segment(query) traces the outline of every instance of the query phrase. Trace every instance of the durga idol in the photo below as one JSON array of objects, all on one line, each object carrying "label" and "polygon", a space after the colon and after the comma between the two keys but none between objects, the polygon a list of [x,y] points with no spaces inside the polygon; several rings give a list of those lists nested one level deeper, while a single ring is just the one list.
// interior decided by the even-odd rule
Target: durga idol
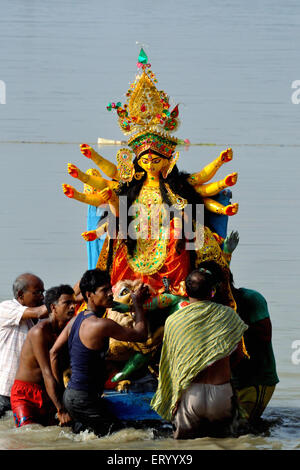
[{"label": "durga idol", "polygon": [[[123,106],[120,102],[108,104],[107,109],[116,111],[120,128],[128,138],[128,148],[121,148],[116,155],[117,165],[111,162],[100,155],[86,143],[80,146],[82,154],[91,159],[97,167],[84,173],[72,163],[67,166],[69,174],[83,182],[85,190],[80,192],[70,185],[64,184],[63,189],[66,196],[96,207],[108,204],[118,223],[122,212],[121,196],[126,197],[127,207],[137,207],[136,211],[128,216],[125,236],[118,233],[116,237],[111,237],[107,220],[100,221],[97,229],[82,234],[86,241],[91,241],[107,233],[97,264],[98,268],[109,271],[112,285],[116,285],[118,281],[139,279],[150,286],[156,296],[167,291],[175,295],[184,296],[184,281],[188,273],[204,261],[215,261],[227,272],[228,265],[221,247],[224,236],[213,229],[209,222],[211,213],[227,220],[228,215],[234,215],[238,209],[238,203],[224,205],[217,201],[217,196],[226,188],[235,184],[237,180],[237,173],[232,173],[220,181],[210,182],[220,167],[232,159],[232,149],[226,149],[213,161],[205,166],[198,172],[192,174],[179,170],[177,166],[179,154],[176,150],[179,140],[171,134],[179,127],[179,112],[178,105],[171,109],[169,97],[165,92],[156,88],[157,79],[150,68],[146,54],[142,48],[138,61],[138,72],[126,95],[127,101]],[[202,229],[202,242],[192,250],[187,249],[187,235],[182,232],[183,222],[187,216],[195,234],[198,228]],[[205,211],[204,222],[201,227],[195,215],[197,205],[204,205]],[[152,220],[157,207],[156,236],[152,236],[148,221]],[[178,213],[170,217],[168,228],[165,224],[167,208],[177,207]],[[130,228],[135,227],[138,236],[132,236]],[[188,215],[185,210],[188,206],[192,208]]]}]

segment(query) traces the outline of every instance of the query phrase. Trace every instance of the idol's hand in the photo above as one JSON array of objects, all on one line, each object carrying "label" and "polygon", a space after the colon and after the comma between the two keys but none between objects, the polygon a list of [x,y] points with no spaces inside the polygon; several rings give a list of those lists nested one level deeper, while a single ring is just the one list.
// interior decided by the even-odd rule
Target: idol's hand
[{"label": "idol's hand", "polygon": [[90,242],[96,240],[98,238],[96,230],[91,230],[93,231],[87,231],[82,233],[81,236],[88,242]]},{"label": "idol's hand", "polygon": [[73,164],[69,163],[68,164],[68,172],[72,177],[77,178],[78,178],[79,170],[77,166]]},{"label": "idol's hand", "polygon": [[75,189],[71,186],[67,184],[62,184],[63,191],[66,196],[70,198],[74,198],[74,195]]},{"label": "idol's hand", "polygon": [[238,203],[232,203],[234,204],[226,205],[224,209],[225,215],[231,216],[235,215],[238,211],[238,207],[239,207]]},{"label": "idol's hand", "polygon": [[99,192],[99,197],[100,195],[103,200],[103,204],[108,202],[112,197],[113,194],[111,189],[107,188],[106,188]]},{"label": "idol's hand", "polygon": [[230,234],[224,241],[223,249],[225,253],[230,253],[230,254],[234,251],[237,246],[239,242],[239,235],[237,231],[232,231]]},{"label": "idol's hand", "polygon": [[238,176],[238,173],[236,172],[233,173],[227,176],[224,180],[225,185],[228,186],[232,186],[236,184]]},{"label": "idol's hand", "polygon": [[233,153],[232,148],[227,148],[226,150],[221,152],[220,157],[223,162],[227,162],[232,160],[233,156]]},{"label": "idol's hand", "polygon": [[88,158],[91,158],[92,152],[93,149],[87,144],[81,144],[80,146],[80,150],[82,154]]}]

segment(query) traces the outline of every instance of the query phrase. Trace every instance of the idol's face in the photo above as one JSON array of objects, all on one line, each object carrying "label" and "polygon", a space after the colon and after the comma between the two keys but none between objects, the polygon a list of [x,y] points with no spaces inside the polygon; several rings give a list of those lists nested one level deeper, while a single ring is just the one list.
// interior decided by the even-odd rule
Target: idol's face
[{"label": "idol's face", "polygon": [[160,174],[164,167],[168,165],[168,159],[165,158],[151,153],[149,150],[149,153],[145,154],[141,157],[139,158],[138,163],[141,168],[148,174],[152,176],[157,176]]}]

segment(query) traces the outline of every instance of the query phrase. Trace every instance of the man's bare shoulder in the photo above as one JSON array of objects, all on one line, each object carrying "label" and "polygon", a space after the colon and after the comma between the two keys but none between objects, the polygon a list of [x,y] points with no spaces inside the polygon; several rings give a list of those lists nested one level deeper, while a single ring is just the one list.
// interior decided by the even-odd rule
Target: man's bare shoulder
[{"label": "man's bare shoulder", "polygon": [[86,324],[86,328],[90,330],[90,328],[93,332],[95,334],[99,332],[100,333],[107,330],[108,329],[112,328],[118,324],[113,320],[105,317],[98,318],[100,317],[93,317],[95,316],[88,318]]},{"label": "man's bare shoulder", "polygon": [[40,321],[34,326],[29,330],[28,336],[33,340],[37,339],[41,337],[45,337],[52,333],[51,323],[49,319],[45,319]]},{"label": "man's bare shoulder", "polygon": [[110,320],[104,317],[102,317],[92,316],[88,318],[84,321],[83,325],[95,328],[100,328],[104,326]]}]

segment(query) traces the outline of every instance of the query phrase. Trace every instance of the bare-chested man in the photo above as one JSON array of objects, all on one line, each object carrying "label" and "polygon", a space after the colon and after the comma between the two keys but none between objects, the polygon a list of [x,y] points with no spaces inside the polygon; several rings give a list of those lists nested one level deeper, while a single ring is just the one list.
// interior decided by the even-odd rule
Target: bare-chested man
[{"label": "bare-chested man", "polygon": [[71,286],[67,285],[50,288],[46,293],[45,298],[45,303],[49,313],[49,318],[40,322],[31,329],[27,336],[21,352],[19,367],[16,374],[14,383],[11,392],[11,406],[15,421],[17,427],[33,423],[38,423],[44,425],[56,424],[55,417],[56,412],[61,425],[67,424],[71,421],[68,413],[64,410],[61,399],[61,393],[51,370],[49,351],[59,334],[74,315],[75,309],[75,301],[74,292]]}]

